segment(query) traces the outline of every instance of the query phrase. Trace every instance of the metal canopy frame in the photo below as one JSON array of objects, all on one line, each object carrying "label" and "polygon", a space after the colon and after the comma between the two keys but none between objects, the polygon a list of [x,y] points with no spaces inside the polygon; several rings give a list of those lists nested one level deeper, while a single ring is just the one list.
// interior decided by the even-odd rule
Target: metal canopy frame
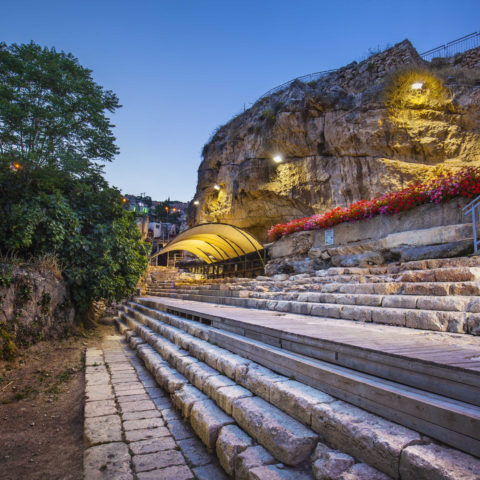
[{"label": "metal canopy frame", "polygon": [[256,252],[264,266],[264,259],[260,252],[264,249],[263,245],[256,240],[253,236],[233,225],[222,223],[204,223],[191,228],[181,233],[171,241],[162,249],[154,254],[151,258],[173,251],[187,251],[193,254],[208,264],[229,260]]}]

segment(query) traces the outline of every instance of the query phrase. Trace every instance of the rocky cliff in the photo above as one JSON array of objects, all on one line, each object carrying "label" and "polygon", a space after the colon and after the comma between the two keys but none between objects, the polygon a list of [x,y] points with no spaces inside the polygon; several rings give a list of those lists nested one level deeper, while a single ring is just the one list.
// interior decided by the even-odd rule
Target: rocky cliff
[{"label": "rocky cliff", "polygon": [[[409,41],[405,40],[391,48],[359,63],[355,62],[312,82],[304,83],[297,80],[284,89],[258,101],[249,109],[218,129],[203,149],[203,160],[198,171],[198,181],[195,199],[199,205],[190,205],[190,224],[208,221],[231,223],[247,230],[263,241],[271,224],[326,211],[333,207],[387,192],[444,170],[480,164],[480,49],[473,50],[450,59],[424,62]],[[276,164],[272,158],[279,154],[283,161]]]}]

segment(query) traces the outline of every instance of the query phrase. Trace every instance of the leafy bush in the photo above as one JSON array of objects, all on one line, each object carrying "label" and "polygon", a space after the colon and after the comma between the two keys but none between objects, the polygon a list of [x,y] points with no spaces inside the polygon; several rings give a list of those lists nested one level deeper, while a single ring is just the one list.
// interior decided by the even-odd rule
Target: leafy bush
[{"label": "leafy bush", "polygon": [[[0,252],[11,252],[25,259],[41,258],[40,264],[51,263],[52,258],[57,258],[69,286],[77,311],[86,312],[91,302],[98,299],[118,300],[132,293],[140,276],[146,267],[148,247],[142,243],[132,214],[123,209],[121,192],[109,186],[102,175],[102,163],[110,161],[118,151],[106,111],[112,113],[119,105],[117,97],[94,82],[90,70],[80,66],[74,56],[31,44],[25,45],[0,46]],[[4,275],[4,283],[8,283],[8,275]]]},{"label": "leafy bush", "polygon": [[293,220],[285,224],[273,225],[269,231],[269,237],[272,242],[284,236],[299,231],[317,230],[332,227],[344,222],[352,222],[372,218],[379,215],[390,215],[410,210],[417,206],[428,203],[441,203],[456,197],[465,197],[470,198],[480,194],[480,167],[467,167],[455,173],[444,175],[425,183],[414,183],[402,190],[368,200],[361,200],[344,208],[337,207],[325,213],[308,217]]}]

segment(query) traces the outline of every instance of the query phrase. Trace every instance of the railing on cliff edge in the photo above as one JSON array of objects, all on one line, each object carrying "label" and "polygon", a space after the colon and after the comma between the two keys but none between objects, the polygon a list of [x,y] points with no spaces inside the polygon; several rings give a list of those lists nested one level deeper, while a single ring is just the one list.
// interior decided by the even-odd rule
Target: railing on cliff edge
[{"label": "railing on cliff edge", "polygon": [[[459,38],[448,43],[434,48],[420,54],[421,57],[426,61],[430,61],[434,58],[442,57],[442,58],[454,56],[455,55],[480,46],[480,32],[474,32],[470,34]],[[259,97],[260,100],[280,91],[290,86],[293,82],[298,81],[305,83],[317,81],[331,73],[335,72],[339,69],[332,69],[313,73],[298,77],[277,86],[269,90]]]},{"label": "railing on cliff edge", "polygon": [[480,222],[480,196],[473,200],[469,203],[462,209],[465,216],[466,215],[471,214],[472,218],[473,236],[474,252],[477,253],[478,251],[479,241],[477,237],[477,215]]}]

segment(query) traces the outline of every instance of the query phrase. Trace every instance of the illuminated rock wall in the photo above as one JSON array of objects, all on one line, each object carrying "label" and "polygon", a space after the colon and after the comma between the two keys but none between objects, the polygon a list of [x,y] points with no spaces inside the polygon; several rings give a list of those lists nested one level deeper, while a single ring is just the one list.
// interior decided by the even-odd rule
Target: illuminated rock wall
[{"label": "illuminated rock wall", "polygon": [[[195,198],[199,204],[190,206],[190,224],[211,221],[231,223],[247,230],[263,241],[271,224],[326,211],[333,207],[401,188],[413,180],[423,180],[446,169],[455,169],[469,164],[480,165],[480,85],[480,49],[468,52],[459,58],[438,63],[436,69],[422,60],[409,42],[405,41],[360,63],[352,63],[317,82],[306,84],[296,81],[286,89],[258,101],[248,110],[220,128],[204,148]],[[410,87],[415,80],[423,86],[415,91]],[[281,155],[284,161],[278,164],[273,161],[274,155]],[[212,187],[217,184],[222,188],[218,191]]]}]

